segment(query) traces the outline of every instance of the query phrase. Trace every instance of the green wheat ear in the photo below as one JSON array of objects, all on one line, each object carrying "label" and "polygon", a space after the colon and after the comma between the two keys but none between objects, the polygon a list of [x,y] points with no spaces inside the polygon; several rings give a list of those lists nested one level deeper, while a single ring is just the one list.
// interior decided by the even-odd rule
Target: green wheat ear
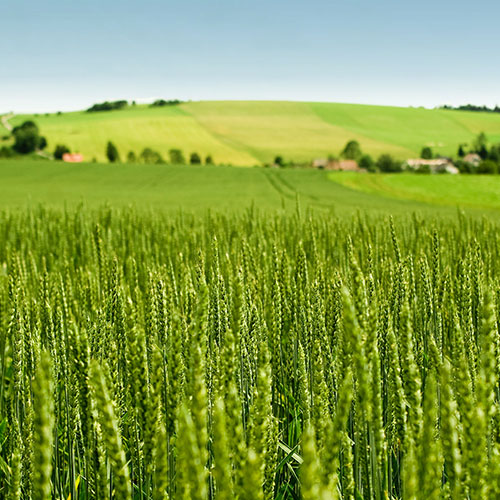
[{"label": "green wheat ear", "polygon": [[126,455],[124,449],[118,421],[113,403],[110,397],[105,377],[102,368],[96,361],[92,361],[90,368],[90,381],[94,403],[97,413],[98,420],[102,433],[102,437],[107,453],[113,475],[113,481],[115,492],[115,498],[120,499],[128,500],[132,498],[132,494],[130,478]]},{"label": "green wheat ear", "polygon": [[33,430],[34,434],[33,439],[33,450],[34,472],[33,489],[32,496],[33,500],[47,500],[51,498],[51,485],[52,463],[54,436],[54,416],[53,387],[50,356],[47,351],[43,351],[41,355],[40,360],[33,383],[33,399],[34,419]]}]

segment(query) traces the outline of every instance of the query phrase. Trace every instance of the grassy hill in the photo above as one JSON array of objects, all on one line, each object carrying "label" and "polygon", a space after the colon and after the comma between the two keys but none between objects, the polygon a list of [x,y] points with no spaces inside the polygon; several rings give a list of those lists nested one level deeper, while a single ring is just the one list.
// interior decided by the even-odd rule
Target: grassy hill
[{"label": "grassy hill", "polygon": [[309,169],[237,168],[218,166],[122,165],[96,164],[67,164],[42,160],[2,160],[0,164],[0,209],[14,209],[28,205],[35,206],[40,204],[51,207],[73,207],[82,203],[89,207],[101,206],[106,203],[113,207],[132,205],[144,209],[196,212],[212,209],[216,211],[241,211],[253,206],[259,210],[270,211],[280,210],[295,211],[298,201],[304,211],[308,209],[346,213],[362,211],[397,214],[405,214],[415,211],[432,215],[456,214],[457,206],[473,213],[500,216],[500,176],[422,176],[409,174],[387,175],[368,175],[328,172]]},{"label": "grassy hill", "polygon": [[356,139],[361,143],[363,150],[375,156],[386,151],[402,159],[417,155],[424,145],[432,146],[436,152],[448,155],[455,154],[458,144],[470,142],[481,131],[485,131],[491,142],[500,141],[500,115],[484,113],[329,103],[226,101],[184,103],[178,106],[155,108],[136,106],[117,111],[92,113],[80,112],[34,116],[18,115],[10,121],[15,125],[28,118],[36,120],[48,140],[50,150],[58,143],[67,144],[72,150],[82,152],[86,159],[104,160],[105,145],[109,139],[115,142],[123,158],[131,150],[138,154],[145,147],[151,147],[167,157],[169,148],[181,148],[186,156],[195,151],[203,156],[211,154],[218,163],[247,166],[271,161],[278,154],[297,161],[307,161],[330,154],[338,154],[349,139]]}]

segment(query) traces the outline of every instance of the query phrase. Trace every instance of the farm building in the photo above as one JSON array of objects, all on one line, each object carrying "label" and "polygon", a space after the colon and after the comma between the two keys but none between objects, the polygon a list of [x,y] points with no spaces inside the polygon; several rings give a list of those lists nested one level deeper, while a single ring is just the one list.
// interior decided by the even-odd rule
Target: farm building
[{"label": "farm building", "polygon": [[478,167],[482,160],[480,156],[478,154],[474,153],[468,153],[463,159],[464,163],[474,166]]},{"label": "farm building", "polygon": [[79,163],[83,162],[83,155],[78,153],[65,153],[62,158],[64,162],[75,163]]},{"label": "farm building", "polygon": [[355,160],[346,160],[324,159],[315,159],[312,163],[312,167],[316,168],[337,171],[359,171],[361,170],[358,164]]},{"label": "farm building", "polygon": [[409,170],[417,171],[424,168],[428,167],[431,173],[439,173],[458,174],[459,172],[458,168],[455,166],[449,158],[425,159],[417,158],[419,159],[408,159],[403,166]]}]

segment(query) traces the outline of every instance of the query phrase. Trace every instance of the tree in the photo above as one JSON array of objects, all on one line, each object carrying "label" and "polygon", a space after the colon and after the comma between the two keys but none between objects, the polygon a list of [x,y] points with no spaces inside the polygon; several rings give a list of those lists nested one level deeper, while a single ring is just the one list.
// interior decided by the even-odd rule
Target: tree
[{"label": "tree", "polygon": [[354,160],[358,160],[362,155],[361,147],[360,146],[359,142],[355,140],[352,140],[347,143],[342,152],[342,156],[346,159]]},{"label": "tree", "polygon": [[197,152],[193,152],[190,156],[190,164],[192,165],[197,164],[201,164],[201,159]]},{"label": "tree", "polygon": [[129,152],[127,155],[127,163],[137,163],[137,159],[136,155],[133,151],[129,151]]},{"label": "tree", "polygon": [[213,165],[214,163],[213,159],[211,155],[207,155],[205,159],[205,165]]},{"label": "tree", "polygon": [[41,150],[44,150],[47,146],[47,141],[45,137],[41,136],[39,142],[38,148]]},{"label": "tree", "polygon": [[115,145],[110,141],[108,141],[106,149],[106,155],[110,163],[115,163],[120,161],[120,159],[118,151]]},{"label": "tree", "polygon": [[359,163],[359,167],[365,169],[369,172],[375,172],[376,170],[375,162],[374,161],[370,155],[364,155],[360,158]]},{"label": "tree", "polygon": [[14,138],[13,150],[20,154],[29,154],[39,149],[40,145],[45,147],[47,143],[45,138],[40,137],[38,126],[32,121],[26,121],[21,125],[16,127],[11,131]]},{"label": "tree", "polygon": [[284,165],[284,161],[282,156],[279,155],[275,157],[274,161],[274,165],[276,165],[280,167],[283,167]]},{"label": "tree", "polygon": [[459,158],[463,158],[466,154],[465,150],[465,146],[464,144],[460,144],[458,149],[457,154]]},{"label": "tree", "polygon": [[70,149],[67,146],[63,145],[56,145],[56,147],[53,154],[55,160],[62,160],[64,154],[66,153],[70,153]]},{"label": "tree", "polygon": [[161,164],[165,163],[164,159],[162,157],[158,152],[153,150],[150,148],[146,148],[140,153],[140,158],[143,163],[150,164]]},{"label": "tree", "polygon": [[491,160],[483,160],[479,165],[477,169],[477,173],[480,174],[497,174],[498,172],[498,164]]},{"label": "tree", "polygon": [[487,138],[484,132],[482,132],[478,134],[478,135],[475,139],[473,144],[473,148],[475,152],[479,154],[481,150],[485,149],[487,145]]},{"label": "tree", "polygon": [[390,154],[382,154],[378,159],[376,164],[381,172],[401,172],[402,168],[400,163],[395,160]]},{"label": "tree", "polygon": [[423,147],[421,151],[421,153],[420,157],[423,159],[432,159],[433,157],[433,153],[431,148],[429,147]]},{"label": "tree", "polygon": [[185,158],[183,152],[179,149],[172,149],[169,151],[169,155],[170,163],[173,164],[183,165],[186,163]]}]

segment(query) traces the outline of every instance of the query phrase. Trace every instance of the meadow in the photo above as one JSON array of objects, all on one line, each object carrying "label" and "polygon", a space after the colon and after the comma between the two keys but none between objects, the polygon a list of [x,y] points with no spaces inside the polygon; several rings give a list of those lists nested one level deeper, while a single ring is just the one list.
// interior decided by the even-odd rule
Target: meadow
[{"label": "meadow", "polygon": [[180,148],[186,156],[195,151],[203,157],[211,155],[216,163],[246,166],[272,162],[277,155],[299,162],[309,162],[315,158],[338,154],[350,139],[358,140],[366,152],[374,156],[384,153],[389,153],[400,159],[418,156],[423,146],[431,146],[436,154],[455,155],[459,144],[470,143],[481,132],[485,132],[491,143],[500,142],[500,115],[496,114],[435,109],[408,108],[330,103],[284,102],[272,101],[204,101],[183,103],[178,106],[151,108],[145,105],[132,106],[118,111],[87,113],[83,111],[48,115],[19,115],[9,120],[14,126],[28,119],[35,120],[48,140],[50,150],[54,150],[56,144],[66,144],[71,150],[82,153],[87,161],[105,161],[105,145],[110,139],[116,144],[123,160],[130,150],[138,155],[146,146],[158,151],[167,159],[170,148]]},{"label": "meadow", "polygon": [[0,497],[8,499],[149,500],[415,500],[496,499],[500,497],[500,294],[499,289],[500,201],[495,202],[497,177],[334,174],[316,170],[144,165],[73,165],[44,161],[0,161]]}]

